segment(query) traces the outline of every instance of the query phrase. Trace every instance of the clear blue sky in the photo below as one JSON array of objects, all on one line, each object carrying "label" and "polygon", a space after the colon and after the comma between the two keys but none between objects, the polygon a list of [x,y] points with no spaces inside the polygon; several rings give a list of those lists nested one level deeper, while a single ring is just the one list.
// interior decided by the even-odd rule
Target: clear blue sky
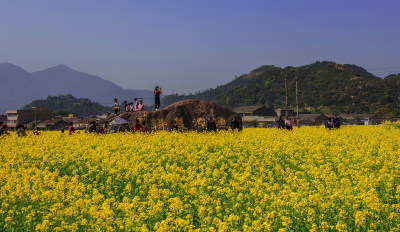
[{"label": "clear blue sky", "polygon": [[138,89],[151,89],[160,84],[169,94],[173,89],[178,93],[198,91],[226,83],[238,75],[244,74],[261,65],[272,64],[280,67],[305,65],[320,60],[325,60],[360,65],[381,76],[394,72],[399,73],[400,68],[389,69],[385,67],[400,67],[400,0],[373,1],[367,0],[328,1],[314,0],[273,1],[245,0],[241,1],[203,0],[194,1],[182,0],[154,1],[112,0],[67,0],[63,1],[47,0],[0,0],[0,62],[9,62],[22,67],[29,71],[37,71],[59,64],[65,64],[77,70],[97,75],[114,82],[125,88]]}]

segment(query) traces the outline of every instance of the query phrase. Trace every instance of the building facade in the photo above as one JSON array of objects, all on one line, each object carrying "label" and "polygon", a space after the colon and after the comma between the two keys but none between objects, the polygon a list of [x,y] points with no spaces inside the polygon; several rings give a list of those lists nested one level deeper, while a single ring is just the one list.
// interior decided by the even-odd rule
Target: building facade
[{"label": "building facade", "polygon": [[242,107],[235,108],[234,111],[242,117],[242,121],[243,125],[244,128],[251,127],[274,127],[276,124],[277,117],[277,113],[272,109],[268,108],[265,106],[240,106]]},{"label": "building facade", "polygon": [[8,110],[6,111],[7,119],[7,126],[11,128],[15,128],[18,124],[26,124],[30,122],[38,121],[42,121],[51,119],[53,116],[53,112],[50,110],[46,108],[36,108],[38,109],[30,110]]}]

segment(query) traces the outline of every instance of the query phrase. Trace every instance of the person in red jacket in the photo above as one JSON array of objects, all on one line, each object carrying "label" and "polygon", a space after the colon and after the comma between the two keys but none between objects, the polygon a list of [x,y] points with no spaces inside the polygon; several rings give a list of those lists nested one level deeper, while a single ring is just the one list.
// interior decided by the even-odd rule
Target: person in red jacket
[{"label": "person in red jacket", "polygon": [[70,122],[69,127],[69,135],[73,135],[71,134],[75,132],[75,130],[73,126],[73,122]]},{"label": "person in red jacket", "polygon": [[141,125],[139,122],[139,120],[136,120],[136,123],[134,125],[134,130],[135,132],[140,131],[142,126]]}]

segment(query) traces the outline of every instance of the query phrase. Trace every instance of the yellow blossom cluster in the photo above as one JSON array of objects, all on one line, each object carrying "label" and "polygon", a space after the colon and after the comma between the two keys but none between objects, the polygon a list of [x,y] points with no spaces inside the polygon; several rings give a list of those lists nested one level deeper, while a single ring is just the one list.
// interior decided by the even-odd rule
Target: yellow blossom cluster
[{"label": "yellow blossom cluster", "polygon": [[78,134],[69,135],[58,132],[44,132],[39,135],[29,133],[25,138],[12,135],[0,137],[0,231],[322,231],[400,231],[400,130],[383,126],[346,126],[338,130],[326,130],[321,127],[301,127],[290,131],[275,129],[246,129],[241,132],[221,131],[215,133],[179,132],[161,132],[146,134],[121,133],[112,135]]}]

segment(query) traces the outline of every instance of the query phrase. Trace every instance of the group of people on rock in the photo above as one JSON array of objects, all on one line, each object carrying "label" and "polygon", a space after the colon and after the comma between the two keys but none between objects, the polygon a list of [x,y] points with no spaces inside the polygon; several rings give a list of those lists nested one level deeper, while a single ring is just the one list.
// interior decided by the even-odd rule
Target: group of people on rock
[{"label": "group of people on rock", "polygon": [[[132,112],[141,111],[145,111],[144,105],[142,100],[138,100],[137,98],[134,98],[134,102],[127,103],[129,102],[125,101],[124,100],[123,110],[126,112]],[[155,110],[159,110],[160,108],[160,96],[162,93],[162,89],[158,86],[156,86],[153,92],[154,93],[155,103]],[[113,109],[115,114],[118,116],[120,111],[121,111],[121,108],[118,102],[118,100],[116,97],[114,100],[114,104]]]},{"label": "group of people on rock", "polygon": [[[127,103],[127,101],[124,101],[123,110],[126,112],[132,112],[141,111],[145,111],[144,105],[142,100],[138,100],[136,97],[134,100],[134,102]],[[121,109],[120,110],[120,106],[118,102],[118,99],[115,98],[114,101],[114,105],[113,109],[115,114],[118,116]]]},{"label": "group of people on rock", "polygon": [[127,101],[124,101],[124,110],[127,112],[144,111],[144,105],[142,100],[137,101],[139,100],[136,97],[134,100],[135,103],[131,102],[128,105]]}]

